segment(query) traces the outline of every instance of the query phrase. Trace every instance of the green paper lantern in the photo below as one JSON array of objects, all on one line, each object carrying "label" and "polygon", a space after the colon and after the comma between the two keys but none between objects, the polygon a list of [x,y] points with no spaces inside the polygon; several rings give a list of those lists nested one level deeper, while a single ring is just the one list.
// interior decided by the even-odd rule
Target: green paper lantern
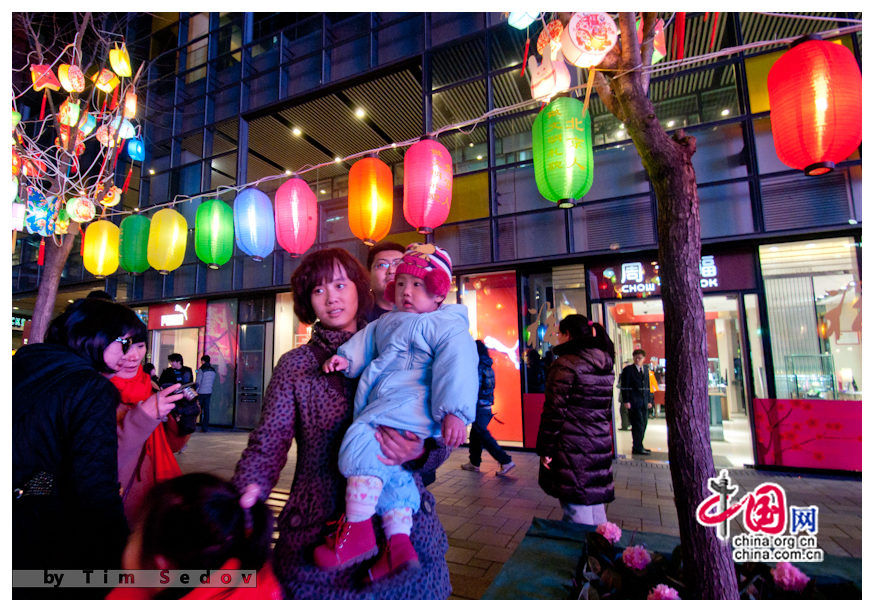
[{"label": "green paper lantern", "polygon": [[232,207],[219,199],[212,199],[201,203],[197,210],[195,221],[195,250],[199,259],[212,269],[216,269],[229,261],[233,253],[234,243],[234,216]]},{"label": "green paper lantern", "polygon": [[533,125],[533,156],[536,184],[543,197],[558,204],[559,208],[570,208],[589,191],[593,181],[593,157],[591,120],[588,113],[583,114],[583,101],[569,97],[558,97],[551,101],[537,116]]},{"label": "green paper lantern", "polygon": [[131,215],[122,220],[120,226],[119,249],[119,264],[125,271],[136,274],[142,273],[150,267],[147,258],[147,251],[150,226],[150,219],[142,215]]}]

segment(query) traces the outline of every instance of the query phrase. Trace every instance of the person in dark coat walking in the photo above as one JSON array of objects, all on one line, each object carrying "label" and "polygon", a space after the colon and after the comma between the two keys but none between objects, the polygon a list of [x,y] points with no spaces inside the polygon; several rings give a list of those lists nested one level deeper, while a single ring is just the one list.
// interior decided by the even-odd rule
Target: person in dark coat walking
[{"label": "person in dark coat walking", "polygon": [[[196,421],[200,411],[196,400],[183,399],[176,402],[175,408],[171,412],[171,417],[176,421],[178,435],[184,440],[182,450],[177,451],[181,453],[189,437],[196,429]],[[177,353],[172,353],[167,356],[169,365],[159,376],[159,385],[163,388],[178,383],[184,386],[194,382],[194,377],[191,368],[184,365],[183,355]]]},{"label": "person in dark coat walking", "polygon": [[537,440],[537,452],[541,459],[539,484],[548,495],[558,498],[564,511],[564,521],[596,525],[606,521],[604,504],[614,500],[612,468],[613,451],[612,432],[612,415],[614,347],[604,328],[581,315],[574,314],[563,319],[559,326],[560,344],[553,349],[557,358],[547,373],[546,399]]},{"label": "person in dark coat walking", "polygon": [[353,403],[357,382],[338,373],[324,374],[320,366],[365,323],[364,316],[371,304],[367,271],[343,249],[327,249],[305,255],[291,279],[296,314],[301,321],[313,325],[311,341],[284,354],[277,363],[264,397],[261,419],[237,465],[232,482],[242,492],[255,490],[259,499],[266,500],[284,467],[292,441],[296,441],[298,455],[288,500],[278,519],[279,537],[274,550],[275,571],[288,599],[447,599],[451,592],[447,562],[448,540],[437,515],[435,497],[422,485],[421,472],[435,470],[449,455],[449,450],[439,441],[381,427],[374,430],[385,462],[412,470],[421,498],[421,509],[413,515],[411,540],[421,562],[418,569],[408,568],[370,585],[362,584],[362,572],[353,567],[325,573],[313,563],[313,549],[324,541],[324,523],[339,517],[345,505],[346,480],[338,469],[339,448],[346,430],[352,422]]},{"label": "person in dark coat walking", "polygon": [[501,448],[487,428],[493,416],[492,409],[494,402],[495,376],[492,366],[493,362],[483,341],[478,339],[476,345],[479,357],[478,369],[479,391],[475,420],[470,431],[469,452],[470,461],[462,465],[461,469],[479,473],[483,447],[502,466],[496,473],[497,476],[505,476],[516,466],[509,454]]},{"label": "person in dark coat walking", "polygon": [[623,369],[619,380],[622,404],[628,411],[632,432],[632,454],[648,455],[652,452],[642,446],[648,419],[648,412],[652,405],[653,396],[650,389],[649,367],[644,364],[646,354],[643,349],[637,349],[632,352],[634,362]]},{"label": "person in dark coat walking", "polygon": [[[119,490],[116,419],[119,393],[108,378],[131,342],[138,318],[129,308],[103,300],[89,299],[76,301],[51,323],[44,343],[26,344],[12,358],[12,562],[13,569],[119,569],[128,531]],[[12,589],[17,597],[103,597],[98,589],[39,589],[34,593]]]}]

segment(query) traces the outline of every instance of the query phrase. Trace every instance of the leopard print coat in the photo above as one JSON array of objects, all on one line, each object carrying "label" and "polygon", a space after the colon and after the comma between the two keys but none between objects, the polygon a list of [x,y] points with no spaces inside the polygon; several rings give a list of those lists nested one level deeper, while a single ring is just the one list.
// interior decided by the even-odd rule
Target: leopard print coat
[{"label": "leopard print coat", "polygon": [[[361,581],[369,564],[334,572],[317,569],[312,562],[312,552],[330,530],[327,523],[338,519],[344,510],[345,480],[338,470],[338,457],[343,435],[352,421],[352,404],[357,381],[348,379],[340,373],[324,374],[319,367],[340,345],[351,337],[352,333],[327,329],[316,323],[310,342],[283,355],[275,368],[265,395],[260,423],[252,433],[235,471],[233,482],[241,490],[249,483],[258,484],[265,498],[277,482],[293,439],[297,440],[297,461],[289,499],[278,519],[279,536],[274,553],[274,564],[287,598],[298,599],[447,599],[451,591],[448,569],[445,558],[449,543],[437,515],[435,498],[422,484],[420,473],[434,470],[449,456],[449,450],[430,439],[426,441],[426,456],[411,468],[422,498],[421,510],[414,515],[411,538],[421,563],[420,568],[407,570],[366,587]],[[376,516],[377,535],[382,533]]]}]

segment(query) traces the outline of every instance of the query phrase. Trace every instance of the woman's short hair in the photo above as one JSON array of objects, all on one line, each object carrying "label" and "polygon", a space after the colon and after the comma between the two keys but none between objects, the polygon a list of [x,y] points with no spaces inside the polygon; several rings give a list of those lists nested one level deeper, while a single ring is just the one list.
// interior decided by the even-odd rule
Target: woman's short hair
[{"label": "woman's short hair", "polygon": [[356,285],[358,297],[357,321],[363,324],[366,320],[366,315],[374,302],[371,295],[369,274],[362,264],[344,249],[336,248],[329,248],[310,253],[305,256],[291,277],[291,288],[293,293],[294,311],[300,321],[310,326],[318,319],[311,303],[311,292],[317,285],[329,282],[333,279],[335,263],[339,265],[346,271],[347,278]]},{"label": "woman's short hair", "polygon": [[64,312],[50,323],[44,343],[65,346],[88,361],[100,372],[109,373],[114,372],[104,361],[103,353],[110,344],[120,337],[130,337],[134,343],[146,342],[147,328],[132,309],[124,305],[100,299],[79,299],[67,307]]},{"label": "woman's short hair", "polygon": [[142,545],[140,561],[147,565],[158,555],[163,556],[177,568],[218,569],[232,557],[240,560],[242,568],[259,570],[269,557],[274,521],[271,511],[263,501],[256,501],[251,508],[244,510],[240,505],[240,494],[232,484],[214,475],[205,473],[192,473],[158,483],[149,492],[142,513]]},{"label": "woman's short hair", "polygon": [[604,327],[599,323],[590,320],[585,316],[578,314],[572,314],[564,318],[559,324],[559,331],[570,336],[571,340],[582,346],[580,348],[592,348],[604,351],[613,357],[615,354],[615,348]]}]

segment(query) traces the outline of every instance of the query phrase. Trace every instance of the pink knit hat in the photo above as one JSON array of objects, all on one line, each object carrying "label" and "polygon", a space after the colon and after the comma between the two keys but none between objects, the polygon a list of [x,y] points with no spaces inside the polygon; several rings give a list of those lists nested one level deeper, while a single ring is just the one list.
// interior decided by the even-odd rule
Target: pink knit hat
[{"label": "pink knit hat", "polygon": [[[418,278],[424,279],[426,288],[432,295],[446,296],[451,287],[452,265],[451,258],[445,250],[433,244],[413,243],[407,247],[401,262],[396,269],[395,276],[399,274],[409,274]],[[384,296],[387,301],[394,302],[395,294],[395,282],[391,281],[386,287]]]}]

